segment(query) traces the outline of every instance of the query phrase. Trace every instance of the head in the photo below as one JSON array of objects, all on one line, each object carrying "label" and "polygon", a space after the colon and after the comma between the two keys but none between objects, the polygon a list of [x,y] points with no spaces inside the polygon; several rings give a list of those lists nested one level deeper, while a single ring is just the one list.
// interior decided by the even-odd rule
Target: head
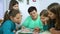
[{"label": "head", "polygon": [[29,6],[28,12],[32,18],[33,19],[35,20],[37,17],[37,11],[36,7],[32,6],[30,8]]},{"label": "head", "polygon": [[59,24],[60,26],[60,5],[56,6],[55,6],[49,9],[49,13],[53,13],[55,15],[51,18],[55,17],[58,27],[60,27]]},{"label": "head", "polygon": [[11,0],[9,6],[9,10],[15,9],[16,10],[20,9],[18,8],[19,6],[18,7],[18,2],[15,0]]},{"label": "head", "polygon": [[44,10],[42,10],[40,14],[40,18],[43,23],[47,22],[49,20],[48,16],[48,12],[45,8]]},{"label": "head", "polygon": [[9,10],[11,11],[6,11],[5,15],[4,16],[4,21],[2,22],[5,22],[7,20],[11,20],[15,23],[19,24],[21,21],[21,14],[19,10]]},{"label": "head", "polygon": [[49,11],[52,7],[60,5],[57,3],[53,3],[51,4],[47,7],[48,11],[48,15],[50,18],[51,19],[55,19],[56,17],[54,13],[56,12],[54,10],[53,13],[50,11]]}]

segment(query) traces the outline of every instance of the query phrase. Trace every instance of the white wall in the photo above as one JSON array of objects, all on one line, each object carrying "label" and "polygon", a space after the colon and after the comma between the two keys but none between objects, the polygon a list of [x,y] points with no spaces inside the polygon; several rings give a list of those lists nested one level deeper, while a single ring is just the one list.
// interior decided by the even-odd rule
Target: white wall
[{"label": "white wall", "polygon": [[0,0],[0,20],[3,16],[2,12],[3,14],[3,2],[4,1]]},{"label": "white wall", "polygon": [[4,14],[7,9],[8,11],[9,5],[10,0],[0,0],[0,19],[3,19]]}]

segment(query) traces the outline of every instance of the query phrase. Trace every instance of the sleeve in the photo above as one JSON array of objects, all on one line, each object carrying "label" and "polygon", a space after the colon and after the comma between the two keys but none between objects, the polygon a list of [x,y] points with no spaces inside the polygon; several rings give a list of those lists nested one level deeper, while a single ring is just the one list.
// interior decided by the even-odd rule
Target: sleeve
[{"label": "sleeve", "polygon": [[41,20],[40,21],[40,30],[43,30],[43,24]]},{"label": "sleeve", "polygon": [[41,24],[40,27],[41,30],[43,30],[43,24]]},{"label": "sleeve", "polygon": [[48,25],[44,25],[43,28],[44,32],[46,30],[48,30]]},{"label": "sleeve", "polygon": [[29,19],[29,17],[27,17],[23,23],[22,26],[27,27],[28,27]]},{"label": "sleeve", "polygon": [[4,23],[3,30],[3,34],[14,34],[12,30],[11,32],[11,23],[7,21],[7,22]]}]

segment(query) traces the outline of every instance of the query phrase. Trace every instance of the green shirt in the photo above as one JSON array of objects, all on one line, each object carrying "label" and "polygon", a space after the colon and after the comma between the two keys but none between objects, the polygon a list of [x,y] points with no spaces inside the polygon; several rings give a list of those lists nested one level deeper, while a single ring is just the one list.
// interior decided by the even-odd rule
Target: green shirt
[{"label": "green shirt", "polygon": [[37,27],[41,29],[42,30],[43,29],[43,25],[40,19],[40,16],[38,16],[36,20],[34,20],[30,17],[32,16],[28,16],[25,21],[24,21],[22,25],[26,27],[27,28],[33,29]]}]

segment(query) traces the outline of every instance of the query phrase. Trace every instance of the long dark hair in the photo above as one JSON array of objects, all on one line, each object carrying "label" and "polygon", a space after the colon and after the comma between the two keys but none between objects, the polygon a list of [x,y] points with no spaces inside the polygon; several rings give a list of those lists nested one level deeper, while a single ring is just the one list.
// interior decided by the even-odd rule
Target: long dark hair
[{"label": "long dark hair", "polygon": [[50,11],[56,15],[56,22],[55,27],[56,29],[60,29],[60,5],[56,6],[55,6],[49,9]]},{"label": "long dark hair", "polygon": [[56,6],[60,4],[58,3],[51,3],[47,8],[48,10],[54,6]]},{"label": "long dark hair", "polygon": [[9,6],[9,10],[12,10],[14,5],[18,4],[19,3],[15,0],[11,0]]},{"label": "long dark hair", "polygon": [[2,24],[7,20],[11,20],[10,17],[10,16],[15,17],[16,15],[17,14],[21,12],[18,10],[8,10],[10,11],[6,11],[4,15],[4,19]]}]

